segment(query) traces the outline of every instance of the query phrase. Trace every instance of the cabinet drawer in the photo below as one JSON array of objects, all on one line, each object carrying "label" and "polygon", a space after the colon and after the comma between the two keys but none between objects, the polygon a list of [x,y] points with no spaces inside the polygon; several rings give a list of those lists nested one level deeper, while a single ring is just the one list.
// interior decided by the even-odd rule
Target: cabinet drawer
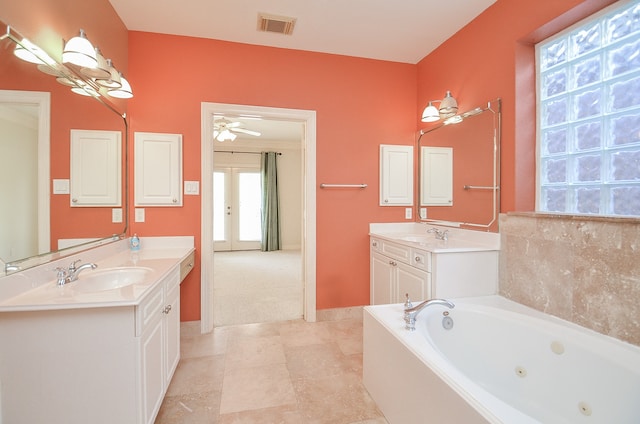
[{"label": "cabinet drawer", "polygon": [[411,249],[410,247],[381,240],[381,253],[392,258],[407,264],[411,264]]},{"label": "cabinet drawer", "polygon": [[176,266],[170,273],[167,277],[165,277],[161,284],[166,286],[166,292],[168,292],[172,290],[177,286],[179,286],[180,281],[181,283],[180,276],[180,269]]},{"label": "cabinet drawer", "polygon": [[180,282],[182,282],[193,268],[195,263],[195,251],[193,251],[190,255],[181,262],[180,267]]},{"label": "cabinet drawer", "polygon": [[151,294],[136,308],[136,336],[141,336],[145,329],[156,321],[156,320],[161,318],[161,312],[163,305],[163,296],[164,284],[158,284]]},{"label": "cabinet drawer", "polygon": [[422,250],[412,249],[411,252],[411,265],[415,267],[426,271],[431,272],[432,265],[431,260],[431,253]]}]

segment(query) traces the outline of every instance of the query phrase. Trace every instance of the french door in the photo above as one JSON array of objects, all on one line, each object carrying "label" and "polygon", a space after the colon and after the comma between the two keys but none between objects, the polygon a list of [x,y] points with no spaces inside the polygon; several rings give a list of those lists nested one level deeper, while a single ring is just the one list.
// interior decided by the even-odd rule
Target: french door
[{"label": "french door", "polygon": [[214,251],[255,250],[260,249],[262,232],[261,227],[261,186],[259,169],[249,168],[215,168],[213,175],[213,212]]}]

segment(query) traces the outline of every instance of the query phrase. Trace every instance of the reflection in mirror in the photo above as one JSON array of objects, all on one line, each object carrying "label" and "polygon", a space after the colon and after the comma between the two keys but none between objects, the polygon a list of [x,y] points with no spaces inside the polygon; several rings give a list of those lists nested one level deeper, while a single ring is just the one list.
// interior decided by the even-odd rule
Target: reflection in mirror
[{"label": "reflection in mirror", "polygon": [[45,53],[41,53],[48,65],[37,65],[18,58],[14,53],[16,48],[25,47],[25,41],[17,31],[0,22],[1,28],[7,28],[6,33],[0,35],[0,195],[3,199],[0,205],[0,275],[20,270],[119,238],[127,231],[126,176],[120,176],[120,198],[114,204],[121,207],[73,207],[68,189],[70,182],[70,140],[72,130],[98,130],[121,134],[120,168],[126,173],[127,123],[123,115],[110,103],[98,97],[81,96],[72,92],[69,86],[59,84],[52,74],[66,68],[50,59]]},{"label": "reflection in mirror", "polygon": [[478,107],[450,118],[437,125],[421,130],[418,140],[418,148],[420,163],[418,181],[418,190],[419,220],[423,222],[435,222],[474,229],[497,232],[500,207],[500,136],[501,100],[497,99],[488,103],[485,107]]}]

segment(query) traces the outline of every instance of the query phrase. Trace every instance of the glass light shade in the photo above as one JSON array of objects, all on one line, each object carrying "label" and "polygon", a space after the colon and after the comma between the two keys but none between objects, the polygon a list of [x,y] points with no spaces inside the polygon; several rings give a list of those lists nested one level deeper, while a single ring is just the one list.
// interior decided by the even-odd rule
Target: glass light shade
[{"label": "glass light shade", "polygon": [[229,140],[229,141],[233,141],[235,140],[237,136],[227,129],[223,130],[224,131],[219,132],[217,136],[215,134],[218,131],[214,132],[214,138],[215,136],[216,140],[221,142]]},{"label": "glass light shade", "polygon": [[95,50],[93,46],[86,37],[84,31],[80,29],[80,35],[73,38],[66,43],[63,51],[62,58],[63,63],[71,63],[84,68],[95,68],[97,65],[97,60]]},{"label": "glass light shade", "polygon": [[96,67],[85,67],[81,68],[80,72],[87,77],[96,79],[99,78],[108,78],[110,75],[110,67],[107,63],[107,61],[100,52],[99,48],[95,48],[96,63]]},{"label": "glass light shade", "polygon": [[458,105],[456,99],[452,97],[451,92],[447,91],[445,96],[441,103],[440,102],[440,107],[439,112],[444,118],[452,116],[456,114],[458,110]]},{"label": "glass light shade", "polygon": [[106,61],[110,71],[108,76],[104,78],[97,78],[96,83],[101,86],[110,89],[116,89],[122,87],[121,78],[119,73],[112,64],[111,59],[107,59]]},{"label": "glass light shade", "polygon": [[431,101],[430,101],[427,106],[424,110],[422,114],[422,122],[434,122],[439,120],[440,118],[439,112],[437,108],[433,105]]},{"label": "glass light shade", "polygon": [[108,90],[108,94],[112,97],[124,99],[132,98],[133,96],[132,90],[130,85],[128,81],[124,77],[121,73],[120,75],[121,87],[114,89]]},{"label": "glass light shade", "polygon": [[14,55],[23,60],[32,63],[39,65],[50,65],[55,63],[41,48],[35,45],[25,38],[21,42],[21,44],[17,44],[14,50]]},{"label": "glass light shade", "polygon": [[73,87],[72,86],[71,91],[77,94],[84,96],[91,96],[98,97],[99,93],[92,87],[87,85],[83,85],[82,87],[78,86]]}]

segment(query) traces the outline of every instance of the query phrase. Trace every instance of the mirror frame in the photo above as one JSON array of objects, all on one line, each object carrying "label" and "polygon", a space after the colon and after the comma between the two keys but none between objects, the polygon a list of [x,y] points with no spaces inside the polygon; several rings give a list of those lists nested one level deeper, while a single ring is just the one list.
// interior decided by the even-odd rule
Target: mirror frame
[{"label": "mirror frame", "polygon": [[[79,72],[75,72],[71,68],[56,61],[48,56],[44,57],[34,53],[51,71],[68,77],[72,81],[81,81],[75,83],[76,87],[81,89],[87,93],[89,97],[105,106],[109,111],[114,113],[120,117],[124,125],[124,130],[122,151],[124,155],[122,169],[124,184],[122,195],[123,223],[124,227],[121,233],[112,234],[104,237],[99,237],[94,240],[59,249],[41,253],[5,263],[0,257],[0,277],[25,270],[36,266],[90,249],[120,240],[126,237],[129,224],[129,212],[128,208],[129,194],[128,174],[129,170],[128,157],[129,145],[129,125],[126,113],[120,112],[117,107],[102,96],[94,94],[90,91],[85,90],[81,82],[92,88],[93,82],[89,80]],[[6,32],[0,35],[0,41],[9,40],[18,46],[29,48],[22,42],[25,38],[14,28],[5,22],[0,22],[6,26]],[[50,186],[51,182],[50,174],[47,178]],[[50,188],[47,196],[51,196]],[[33,43],[34,47],[41,48]]]},{"label": "mirror frame", "polygon": [[[420,130],[418,138],[416,142],[417,180],[417,188],[414,201],[417,206],[416,222],[427,223],[456,227],[467,227],[470,229],[476,229],[490,231],[495,227],[495,232],[498,232],[498,218],[500,211],[500,170],[501,164],[500,160],[501,154],[501,107],[502,101],[499,97],[494,100],[487,102],[486,106],[473,108],[445,120],[432,127]],[[464,120],[486,112],[493,113],[493,173],[492,177],[493,185],[488,187],[480,187],[467,185],[463,186],[465,190],[474,189],[486,189],[492,191],[492,219],[487,223],[463,222],[450,221],[438,219],[421,219],[420,210],[423,206],[421,197],[423,180],[422,169],[422,164],[421,141],[423,136],[427,134],[451,125],[458,125],[463,124]],[[453,166],[455,170],[455,158]],[[451,118],[453,122],[449,121]]]}]

